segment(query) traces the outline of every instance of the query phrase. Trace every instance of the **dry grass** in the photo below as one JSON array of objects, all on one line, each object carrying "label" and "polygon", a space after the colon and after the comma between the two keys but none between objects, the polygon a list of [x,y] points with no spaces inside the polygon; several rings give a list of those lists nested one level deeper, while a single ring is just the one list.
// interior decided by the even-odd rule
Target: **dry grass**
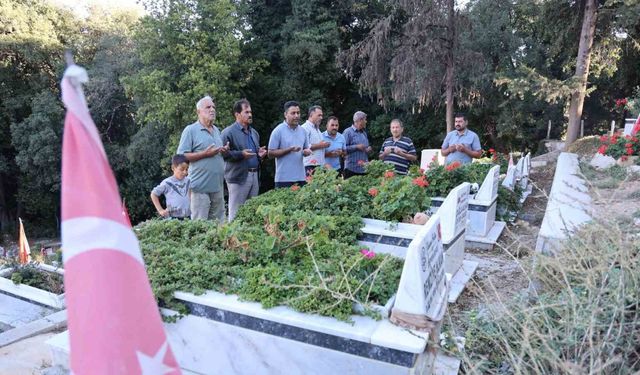
[{"label": "dry grass", "polygon": [[493,295],[488,309],[471,313],[467,337],[467,349],[463,359],[465,372],[476,374],[631,374],[640,370],[640,312],[638,308],[640,289],[640,237],[614,222],[590,224],[566,242],[562,251],[555,257],[535,255],[535,270],[528,274],[538,285],[535,301],[523,297],[509,301],[496,301]]}]

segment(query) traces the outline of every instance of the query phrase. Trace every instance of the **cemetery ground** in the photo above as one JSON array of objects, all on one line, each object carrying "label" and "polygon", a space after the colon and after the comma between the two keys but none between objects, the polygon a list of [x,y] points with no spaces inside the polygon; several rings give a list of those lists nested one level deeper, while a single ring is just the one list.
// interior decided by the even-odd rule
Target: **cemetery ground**
[{"label": "cemetery ground", "polygon": [[[593,150],[581,151],[581,172],[589,187],[595,223],[578,233],[565,250],[569,253],[541,259],[535,251],[537,237],[544,215],[555,172],[555,161],[531,170],[530,179],[534,186],[533,192],[526,200],[517,218],[507,226],[493,250],[466,249],[465,259],[479,262],[478,269],[457,302],[448,306],[448,313],[445,317],[443,332],[447,337],[461,336],[466,338],[465,352],[457,352],[452,340],[441,341],[444,350],[462,359],[462,372],[470,373],[608,373],[607,369],[634,369],[637,353],[635,339],[640,332],[640,318],[634,313],[640,282],[640,272],[635,268],[640,247],[637,235],[640,230],[640,175],[629,168],[615,167],[605,170],[596,170],[587,163]],[[51,358],[45,341],[56,334],[52,332],[38,334],[0,348],[0,374],[56,374],[59,368],[50,368]],[[558,290],[557,298],[553,299],[541,293],[536,300],[529,286],[532,279],[541,279],[544,290]],[[619,270],[625,271],[623,283],[605,288],[606,281]],[[561,274],[566,282],[586,289],[568,288],[556,279]],[[634,301],[631,307],[618,303],[620,299]],[[2,324],[0,332],[12,327]]]}]

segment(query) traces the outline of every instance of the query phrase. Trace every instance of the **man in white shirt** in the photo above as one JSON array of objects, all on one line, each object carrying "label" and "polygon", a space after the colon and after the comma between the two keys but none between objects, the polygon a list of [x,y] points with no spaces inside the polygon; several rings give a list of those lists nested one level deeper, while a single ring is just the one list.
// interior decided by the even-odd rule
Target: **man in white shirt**
[{"label": "man in white shirt", "polygon": [[306,133],[312,154],[304,157],[303,162],[304,162],[305,170],[307,176],[312,175],[314,169],[318,166],[323,166],[325,163],[325,149],[331,144],[324,140],[320,128],[323,117],[323,112],[321,107],[317,105],[309,107],[308,114],[308,119],[302,126]]}]

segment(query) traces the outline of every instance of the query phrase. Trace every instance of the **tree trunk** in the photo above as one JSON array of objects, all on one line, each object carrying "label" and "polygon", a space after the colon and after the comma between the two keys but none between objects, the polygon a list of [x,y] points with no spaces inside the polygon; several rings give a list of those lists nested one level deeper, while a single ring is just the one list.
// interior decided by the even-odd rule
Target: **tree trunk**
[{"label": "tree trunk", "polygon": [[597,17],[597,7],[596,0],[586,0],[579,45],[579,49],[576,64],[576,69],[574,77],[579,81],[579,88],[571,94],[571,98],[569,112],[569,120],[565,148],[575,141],[578,137],[583,108],[590,62],[590,55],[594,37]]},{"label": "tree trunk", "polygon": [[454,63],[454,52],[456,36],[454,13],[454,0],[448,0],[447,4],[448,12],[448,20],[447,18],[448,25],[449,41],[446,56],[446,121],[447,133],[453,131],[454,127],[454,97],[453,93],[455,68]]}]

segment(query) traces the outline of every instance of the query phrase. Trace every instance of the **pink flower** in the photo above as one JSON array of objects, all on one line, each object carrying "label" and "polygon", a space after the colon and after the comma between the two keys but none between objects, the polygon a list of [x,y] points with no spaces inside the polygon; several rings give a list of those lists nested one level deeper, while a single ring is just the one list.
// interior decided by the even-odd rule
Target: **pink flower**
[{"label": "pink flower", "polygon": [[292,187],[291,185],[291,190],[294,191],[294,192],[299,190],[300,188],[301,187],[297,185],[293,185]]},{"label": "pink flower", "polygon": [[360,252],[365,258],[370,259],[374,258],[376,254],[372,251],[369,250],[365,248],[364,248],[360,250]]},{"label": "pink flower", "polygon": [[452,171],[461,166],[461,163],[458,161],[454,161],[454,162],[446,166],[445,169],[448,171]]},{"label": "pink flower", "polygon": [[370,188],[368,191],[369,194],[373,197],[377,196],[379,192],[377,188]]},{"label": "pink flower", "polygon": [[426,180],[426,176],[423,175],[412,180],[412,183],[415,185],[422,187],[427,187],[429,186],[429,182]]},{"label": "pink flower", "polygon": [[420,173],[420,174],[424,174],[425,172],[426,171],[422,168],[419,169]]},{"label": "pink flower", "polygon": [[392,171],[385,171],[384,176],[385,179],[389,179],[394,177],[395,175],[396,174]]}]

